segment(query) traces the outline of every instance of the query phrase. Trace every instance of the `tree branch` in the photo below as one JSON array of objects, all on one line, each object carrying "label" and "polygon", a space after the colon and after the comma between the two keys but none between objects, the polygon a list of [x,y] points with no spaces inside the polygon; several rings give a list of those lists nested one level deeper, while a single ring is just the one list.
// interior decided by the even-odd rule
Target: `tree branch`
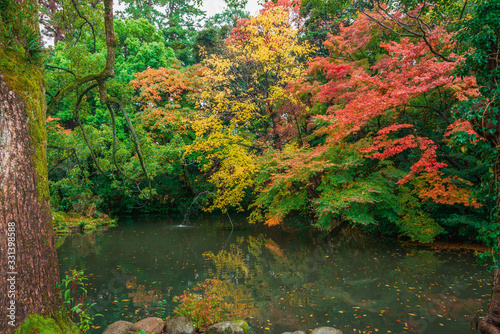
[{"label": "tree branch", "polygon": [[115,166],[120,174],[124,175],[123,176],[131,181],[136,182],[140,182],[141,180],[140,179],[136,179],[130,176],[123,171],[119,165],[116,157],[116,153],[117,149],[116,144],[117,140],[116,135],[116,122],[115,115],[110,103],[107,103],[106,105],[110,114],[112,122],[112,141],[113,139],[112,147],[112,151],[113,161]]},{"label": "tree branch", "polygon": [[80,168],[85,179],[86,179],[86,177],[82,170],[84,170],[79,159],[75,148],[73,147],[64,147],[52,146],[48,145],[47,148],[60,150],[64,150],[71,151],[71,155],[68,156],[63,159],[58,161],[48,172],[49,175],[53,170],[57,168],[57,166],[68,159],[72,156],[74,156],[77,163]]},{"label": "tree branch", "polygon": [[[105,88],[104,83],[108,78],[114,77],[114,69],[116,50],[116,46],[113,23],[113,0],[104,0],[105,11],[104,9],[105,30],[107,53],[106,60],[106,64],[104,68],[101,72],[94,74],[90,74],[81,78],[76,78],[75,81],[63,89],[57,94],[52,102],[47,106],[47,115],[51,115],[64,98],[84,84],[94,81],[101,84],[100,89],[101,91],[101,87]],[[101,103],[106,105],[106,99],[103,98],[105,92],[101,92]]]},{"label": "tree branch", "polygon": [[103,174],[103,172],[99,166],[97,162],[97,158],[87,137],[82,123],[81,122],[79,116],[79,111],[80,105],[84,95],[86,94],[94,88],[98,86],[97,85],[96,82],[88,87],[80,94],[78,96],[73,115],[75,120],[80,128],[82,132],[82,135],[86,144],[90,151],[91,155],[92,158],[96,167],[99,172],[99,173]]},{"label": "tree branch", "polygon": [[[75,2],[75,0],[71,0],[74,7],[79,17],[83,19],[90,27],[92,29],[92,33],[94,42],[94,47],[93,51],[95,54],[96,50],[96,37],[95,30],[93,26],[87,18],[83,16],[79,10],[77,5]],[[84,26],[82,25],[80,29]]]},{"label": "tree branch", "polygon": [[[120,109],[122,112],[127,124],[128,128],[131,132],[136,151],[138,155],[141,165],[142,168],[149,183],[150,181],[150,177],[146,168],[144,160],[143,155],[137,135],[128,115],[128,114],[124,105],[121,100],[110,98],[110,102],[113,103],[117,104]],[[151,189],[151,185],[150,183],[150,187]]]},{"label": "tree branch", "polygon": [[76,78],[77,77],[75,73],[72,71],[68,69],[62,67],[56,66],[46,64],[44,65],[46,68],[57,69],[62,70],[67,72],[71,74]]}]

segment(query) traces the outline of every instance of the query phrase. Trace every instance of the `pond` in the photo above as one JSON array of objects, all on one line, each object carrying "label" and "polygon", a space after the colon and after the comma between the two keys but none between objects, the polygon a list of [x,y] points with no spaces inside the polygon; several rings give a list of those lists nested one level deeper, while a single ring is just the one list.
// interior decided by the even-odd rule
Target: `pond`
[{"label": "pond", "polygon": [[[280,333],[288,331],[313,329],[322,326],[331,326],[341,329],[346,333],[464,333],[469,331],[471,319],[477,312],[486,310],[491,288],[487,267],[478,265],[471,250],[434,250],[421,246],[413,246],[396,240],[356,233],[349,228],[329,237],[307,233],[286,233],[277,228],[250,226],[242,230],[221,230],[216,225],[227,224],[228,216],[192,219],[187,226],[182,226],[182,220],[145,217],[121,219],[118,227],[107,231],[69,236],[59,242],[58,252],[61,275],[72,268],[84,269],[89,277],[88,283],[89,299],[96,303],[92,311],[104,315],[95,319],[95,328],[88,333],[100,334],[109,323],[119,320],[134,321],[139,318],[171,315],[176,304],[172,298],[208,278],[216,278],[222,281],[224,292],[238,310],[248,315],[247,320],[255,333]],[[244,217],[232,217],[236,224],[244,221]]]}]

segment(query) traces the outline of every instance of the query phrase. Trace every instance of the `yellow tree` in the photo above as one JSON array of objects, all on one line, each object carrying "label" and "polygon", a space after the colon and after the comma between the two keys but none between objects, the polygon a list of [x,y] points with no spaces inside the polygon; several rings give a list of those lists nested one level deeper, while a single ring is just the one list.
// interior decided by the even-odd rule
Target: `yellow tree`
[{"label": "yellow tree", "polygon": [[[256,154],[267,146],[276,144],[278,135],[277,116],[278,106],[289,99],[285,89],[288,83],[298,80],[304,70],[303,65],[313,48],[308,44],[299,42],[298,35],[301,24],[298,4],[289,0],[281,0],[277,2],[266,2],[257,16],[239,20],[226,42],[223,53],[205,57],[206,77],[211,88],[201,93],[201,106],[205,112],[192,124],[198,138],[188,151],[188,154],[201,153],[198,157],[202,171],[207,173],[208,181],[216,187],[216,198],[209,210],[217,208],[225,210],[230,206],[242,209],[241,203],[245,194],[254,184],[252,175],[257,169]],[[259,142],[254,142],[256,137],[261,138]]]}]

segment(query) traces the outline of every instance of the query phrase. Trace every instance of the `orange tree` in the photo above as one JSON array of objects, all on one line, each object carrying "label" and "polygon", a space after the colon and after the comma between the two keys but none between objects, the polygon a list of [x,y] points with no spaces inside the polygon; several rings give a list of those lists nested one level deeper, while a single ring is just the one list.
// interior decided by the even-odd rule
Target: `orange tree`
[{"label": "orange tree", "polygon": [[[440,233],[450,231],[469,237],[471,233],[480,236],[487,235],[489,226],[484,219],[487,215],[472,193],[483,180],[478,174],[489,180],[488,167],[471,154],[466,155],[455,146],[476,147],[475,152],[483,152],[484,142],[479,141],[455,114],[458,102],[477,95],[475,80],[471,77],[455,78],[451,76],[459,60],[452,34],[443,25],[432,24],[433,10],[419,6],[410,11],[393,11],[381,4],[373,10],[362,13],[350,26],[341,26],[339,35],[330,35],[325,45],[330,51],[330,56],[316,58],[310,62],[304,77],[290,85],[288,89],[296,99],[284,106],[284,115],[300,114],[306,125],[301,136],[292,133],[284,150],[269,149],[261,158],[262,167],[257,179],[257,199],[253,206],[251,221],[266,221],[268,225],[280,224],[287,215],[297,212],[317,217],[317,226],[328,230],[343,221],[395,232],[420,241],[431,241]],[[453,211],[444,209],[443,205],[453,206]],[[416,26],[421,29],[421,33],[412,33]],[[285,120],[289,125],[293,120]]]}]

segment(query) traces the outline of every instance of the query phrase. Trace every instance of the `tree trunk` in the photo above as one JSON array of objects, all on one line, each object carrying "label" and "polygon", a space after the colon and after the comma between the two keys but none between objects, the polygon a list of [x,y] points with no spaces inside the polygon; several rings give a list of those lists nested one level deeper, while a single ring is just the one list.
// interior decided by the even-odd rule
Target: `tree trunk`
[{"label": "tree trunk", "polygon": [[[480,321],[479,326],[480,332],[483,334],[500,334],[500,270],[496,267],[493,275],[492,294],[487,315]],[[500,152],[498,153],[494,169],[494,179],[497,199],[496,200],[496,218],[498,222],[498,228],[500,231],[500,217],[499,213],[500,209]],[[500,232],[497,237],[497,244],[500,250]],[[499,263],[500,265],[500,251],[499,254]]]},{"label": "tree trunk", "polygon": [[499,270],[495,268],[493,282],[492,295],[487,315],[480,321],[479,325],[479,329],[482,334],[500,334],[500,279]]},{"label": "tree trunk", "polygon": [[[46,106],[43,77],[38,66],[34,65],[30,58],[30,52],[21,48],[11,48],[2,35],[0,41],[0,284],[0,333],[8,333],[17,327],[31,314],[50,316],[61,310],[62,304],[56,285],[59,281],[59,276],[49,200],[46,154],[46,139],[45,120]],[[38,22],[37,0],[19,0],[11,2],[1,16],[0,27],[9,25],[16,34],[31,28],[34,35],[39,37]],[[12,12],[23,12],[25,16],[22,22]],[[17,38],[25,46],[22,35]]]}]

